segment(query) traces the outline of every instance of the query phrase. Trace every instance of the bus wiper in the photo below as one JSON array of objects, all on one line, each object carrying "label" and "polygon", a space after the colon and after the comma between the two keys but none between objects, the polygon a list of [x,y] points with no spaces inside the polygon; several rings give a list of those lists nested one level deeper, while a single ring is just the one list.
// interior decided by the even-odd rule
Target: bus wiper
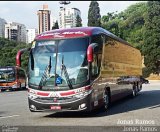
[{"label": "bus wiper", "polygon": [[[70,81],[68,73],[65,65],[64,64],[63,59],[64,61],[64,56],[62,56],[62,62],[61,69],[63,73],[64,70],[64,74],[68,85],[70,89],[74,89],[73,88],[71,81]],[[62,73],[60,74],[62,75]]]},{"label": "bus wiper", "polygon": [[51,68],[52,67],[51,64],[51,57],[50,55],[49,63],[46,67],[44,72],[42,76],[39,84],[39,88],[42,89],[43,85],[44,87],[47,81],[48,75],[50,74]]},{"label": "bus wiper", "polygon": [[51,56],[50,56],[48,68],[48,74],[50,74],[51,68],[52,67],[51,64]]}]

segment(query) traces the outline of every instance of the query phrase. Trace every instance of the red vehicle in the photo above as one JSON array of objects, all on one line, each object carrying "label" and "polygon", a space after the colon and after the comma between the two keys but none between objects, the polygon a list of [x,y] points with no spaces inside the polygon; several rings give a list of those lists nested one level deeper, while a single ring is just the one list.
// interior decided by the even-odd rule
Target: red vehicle
[{"label": "red vehicle", "polygon": [[1,91],[8,90],[13,90],[17,89],[26,88],[26,75],[24,70],[19,67],[12,66],[9,66],[5,67],[0,67],[0,89]]},{"label": "red vehicle", "polygon": [[[55,30],[42,33],[37,36],[32,44],[31,49],[27,49],[30,53],[28,67],[28,97],[29,107],[30,111],[52,111],[56,112],[63,111],[89,111],[103,106],[107,109],[110,103],[121,98],[129,95],[136,96],[139,91],[141,90],[142,86],[140,79],[142,73],[141,62],[141,56],[140,51],[136,49],[131,46],[126,42],[113,34],[99,27],[79,27],[81,28],[61,29]],[[17,66],[21,66],[21,54],[26,50],[24,49],[17,52]]]}]

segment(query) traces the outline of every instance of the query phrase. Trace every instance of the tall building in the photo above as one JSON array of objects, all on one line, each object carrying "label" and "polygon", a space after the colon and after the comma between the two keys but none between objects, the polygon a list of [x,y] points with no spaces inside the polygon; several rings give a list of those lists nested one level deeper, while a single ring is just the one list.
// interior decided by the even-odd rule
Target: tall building
[{"label": "tall building", "polygon": [[0,37],[5,37],[5,27],[6,21],[4,19],[0,18]]},{"label": "tall building", "polygon": [[39,25],[38,32],[39,34],[45,31],[47,31],[51,29],[50,24],[50,16],[51,12],[52,11],[48,10],[48,5],[46,4],[43,5],[43,10],[39,10],[37,13],[38,17],[38,21]]},{"label": "tall building", "polygon": [[25,42],[26,44],[26,28],[24,24],[22,24],[14,22],[10,22],[10,23],[5,24],[5,38],[12,40],[14,40],[20,42]]},{"label": "tall building", "polygon": [[81,13],[79,9],[75,8],[66,8],[60,7],[59,18],[59,24],[60,28],[69,28],[76,27],[76,18],[78,14],[81,18]]},{"label": "tall building", "polygon": [[34,28],[32,29],[27,29],[27,43],[31,43],[35,38],[38,33],[36,28],[35,30]]}]

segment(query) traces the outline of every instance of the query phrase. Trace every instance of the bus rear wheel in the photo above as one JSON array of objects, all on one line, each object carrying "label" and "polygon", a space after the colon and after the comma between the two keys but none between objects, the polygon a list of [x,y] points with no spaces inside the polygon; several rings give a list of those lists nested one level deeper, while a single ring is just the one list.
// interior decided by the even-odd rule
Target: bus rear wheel
[{"label": "bus rear wheel", "polygon": [[138,90],[136,85],[134,83],[132,90],[132,97],[135,97],[137,95],[138,91],[136,90]]},{"label": "bus rear wheel", "polygon": [[105,91],[104,96],[104,109],[105,111],[108,110],[109,104],[110,106],[110,101],[109,92],[107,91]]}]

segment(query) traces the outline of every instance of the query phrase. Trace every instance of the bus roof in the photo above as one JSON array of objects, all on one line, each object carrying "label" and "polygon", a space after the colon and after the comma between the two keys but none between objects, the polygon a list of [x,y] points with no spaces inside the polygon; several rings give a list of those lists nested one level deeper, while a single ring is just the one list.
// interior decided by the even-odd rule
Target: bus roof
[{"label": "bus roof", "polygon": [[75,28],[58,29],[44,32],[36,36],[35,40],[39,40],[54,39],[58,39],[73,38],[82,37],[94,35],[101,34],[105,34],[110,37],[114,39],[123,43],[131,46],[130,44],[113,34],[107,30],[104,29],[100,27],[73,27]]}]

